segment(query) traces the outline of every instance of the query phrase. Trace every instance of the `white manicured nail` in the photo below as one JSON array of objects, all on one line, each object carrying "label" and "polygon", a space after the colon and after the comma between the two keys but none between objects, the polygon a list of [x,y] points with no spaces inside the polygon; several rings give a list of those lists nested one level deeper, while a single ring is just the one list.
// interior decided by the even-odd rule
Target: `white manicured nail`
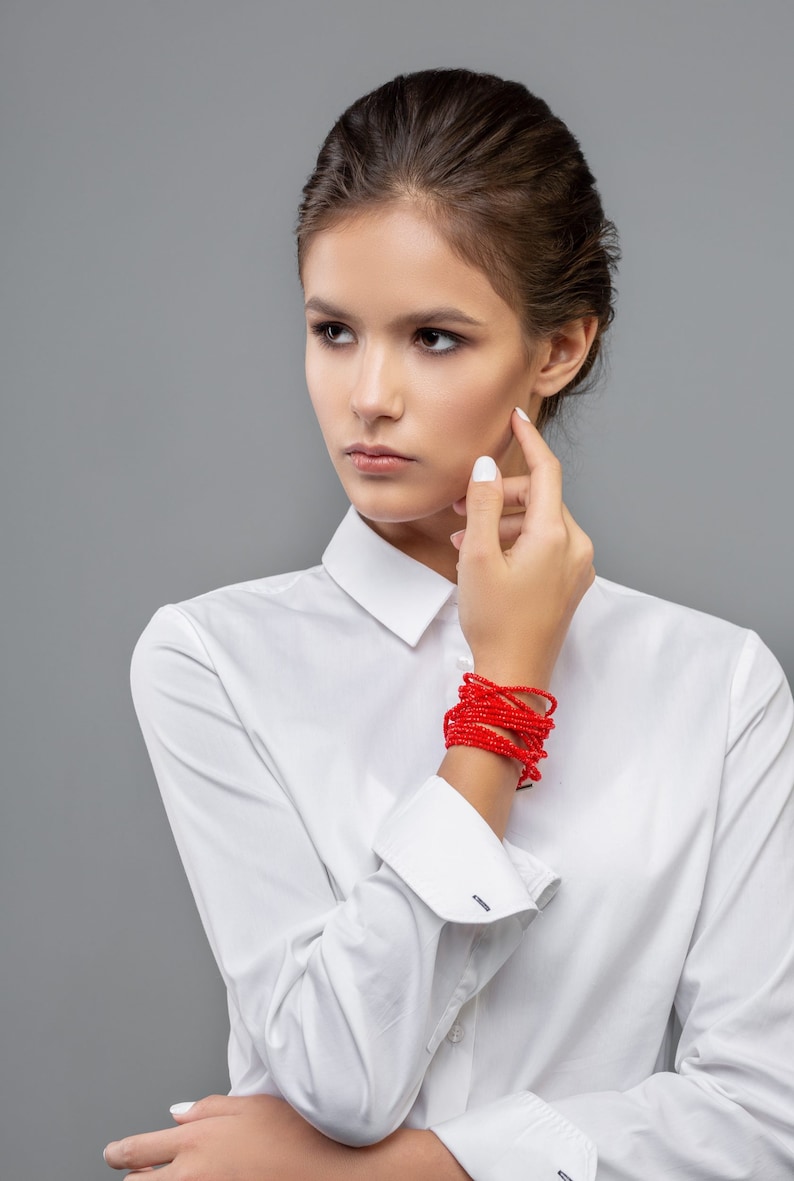
[{"label": "white manicured nail", "polygon": [[172,1105],[169,1110],[172,1115],[176,1115],[183,1114],[190,1110],[194,1105],[194,1101],[183,1102]]},{"label": "white manicured nail", "polygon": [[531,422],[531,420],[527,414],[522,408],[517,406],[515,409],[516,412],[524,421]]},{"label": "white manicured nail", "polygon": [[482,456],[477,459],[473,468],[472,479],[475,482],[489,482],[496,480],[497,470],[495,461],[490,456]]}]

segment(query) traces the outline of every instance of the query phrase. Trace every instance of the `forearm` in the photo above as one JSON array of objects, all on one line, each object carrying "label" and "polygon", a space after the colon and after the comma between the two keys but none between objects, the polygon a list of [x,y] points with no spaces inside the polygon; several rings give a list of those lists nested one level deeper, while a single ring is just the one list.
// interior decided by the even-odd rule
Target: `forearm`
[{"label": "forearm", "polygon": [[[525,766],[519,759],[476,746],[452,745],[448,750],[437,773],[467,800],[491,828],[499,839],[503,839],[515,797],[516,786]],[[531,710],[542,715],[546,712],[547,702],[539,695],[519,693],[518,697],[527,703]],[[502,677],[497,683],[504,685],[526,684],[541,679]],[[494,733],[515,743],[517,735],[498,726],[490,726]]]},{"label": "forearm", "polygon": [[432,1131],[400,1129],[379,1143],[365,1148],[351,1150],[355,1155],[349,1162],[347,1181],[471,1181],[469,1176],[449,1151]]},{"label": "forearm", "polygon": [[110,1168],[140,1170],[171,1164],[178,1166],[179,1175],[210,1177],[215,1181],[471,1181],[468,1175],[432,1131],[400,1129],[376,1145],[360,1148],[347,1146],[323,1135],[281,1099],[266,1095],[239,1096],[210,1096],[173,1115],[179,1126],[139,1135],[108,1144],[103,1155]]},{"label": "forearm", "polygon": [[468,746],[449,747],[437,774],[458,791],[488,824],[500,840],[504,837],[522,764],[518,761],[490,751]]}]

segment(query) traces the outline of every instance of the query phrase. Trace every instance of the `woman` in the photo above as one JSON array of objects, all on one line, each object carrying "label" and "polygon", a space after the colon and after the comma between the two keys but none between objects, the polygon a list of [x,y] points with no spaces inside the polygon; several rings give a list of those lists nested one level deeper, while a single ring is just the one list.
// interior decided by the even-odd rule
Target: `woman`
[{"label": "woman", "polygon": [[430,71],[399,78],[353,104],[331,131],[305,189],[298,230],[299,265],[307,304],[307,383],[331,458],[352,506],[316,569],[224,588],[156,613],[133,658],[134,701],[178,845],[229,996],[232,1095],[176,1108],[178,1127],[110,1145],[105,1157],[116,1168],[167,1165],[162,1176],[265,1181],[274,1178],[590,1179],[791,1177],[792,1166],[792,786],[794,774],[791,697],[779,667],[754,633],[594,578],[591,544],[563,505],[559,466],[538,431],[588,379],[611,318],[615,238],[576,140],[544,104],[519,85],[464,71]]}]

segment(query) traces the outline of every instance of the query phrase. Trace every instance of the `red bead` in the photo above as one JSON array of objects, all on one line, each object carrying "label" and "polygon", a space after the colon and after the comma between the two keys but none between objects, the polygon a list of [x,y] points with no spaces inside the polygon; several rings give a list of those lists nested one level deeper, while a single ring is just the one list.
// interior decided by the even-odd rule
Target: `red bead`
[{"label": "red bead", "polygon": [[[547,756],[542,744],[554,726],[551,716],[557,706],[557,701],[551,694],[530,686],[500,686],[474,673],[465,673],[459,691],[459,703],[447,712],[444,719],[445,746],[462,745],[488,750],[520,761],[524,767],[517,786],[521,787],[529,780],[536,782],[542,778],[536,763]],[[549,709],[542,715],[518,697],[517,693],[531,694],[548,699]],[[511,731],[518,737],[516,743],[489,728],[494,726]]]}]

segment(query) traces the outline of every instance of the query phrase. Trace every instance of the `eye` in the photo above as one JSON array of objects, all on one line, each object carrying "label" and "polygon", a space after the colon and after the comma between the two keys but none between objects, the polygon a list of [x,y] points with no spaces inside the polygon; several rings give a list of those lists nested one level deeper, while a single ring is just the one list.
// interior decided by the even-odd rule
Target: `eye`
[{"label": "eye", "polygon": [[344,345],[352,342],[353,336],[351,330],[344,325],[336,322],[321,322],[311,326],[312,333],[319,339],[320,343],[327,347],[333,347],[339,345]]},{"label": "eye", "polygon": [[453,334],[436,329],[424,328],[418,331],[417,336],[425,351],[437,354],[450,353],[456,351],[461,345],[461,338]]}]

